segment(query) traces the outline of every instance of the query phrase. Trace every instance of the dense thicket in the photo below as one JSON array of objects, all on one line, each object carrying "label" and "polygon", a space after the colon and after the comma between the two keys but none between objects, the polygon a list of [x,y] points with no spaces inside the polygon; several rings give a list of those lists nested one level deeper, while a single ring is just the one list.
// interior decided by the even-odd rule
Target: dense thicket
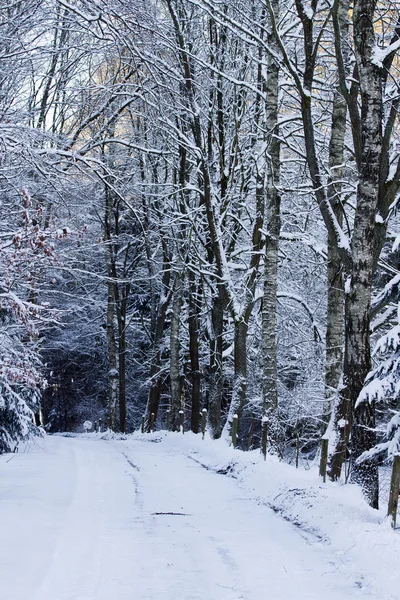
[{"label": "dense thicket", "polygon": [[[2,215],[0,223],[1,298],[0,451],[9,450],[39,423],[51,431],[75,429],[87,418],[126,433],[138,427],[144,414],[147,432],[154,426],[179,429],[182,410],[190,429],[198,433],[202,408],[207,408],[211,437],[229,436],[235,414],[239,419],[239,447],[273,451],[289,460],[313,456],[324,433],[331,441],[330,477],[340,478],[343,464],[350,459],[353,479],[361,484],[372,506],[378,503],[378,460],[389,446],[391,455],[397,451],[398,344],[397,303],[398,274],[396,233],[400,167],[397,142],[399,97],[398,89],[399,5],[366,0],[304,1],[124,0],[30,0],[0,7],[0,180]],[[383,362],[371,364],[371,335],[376,337]],[[389,429],[390,444],[381,439],[392,411]],[[376,421],[375,400],[381,401]]]}]

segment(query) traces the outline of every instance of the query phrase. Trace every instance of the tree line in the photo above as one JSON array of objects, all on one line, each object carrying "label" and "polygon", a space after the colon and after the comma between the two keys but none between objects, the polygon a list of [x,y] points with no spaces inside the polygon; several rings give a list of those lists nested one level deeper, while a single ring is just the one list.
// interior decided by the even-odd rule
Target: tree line
[{"label": "tree line", "polygon": [[29,0],[0,7],[0,175],[2,214],[0,231],[1,293],[0,450],[8,450],[40,424],[52,431],[74,428],[85,418],[102,418],[112,431],[133,431],[144,417],[149,432],[153,413],[157,427],[163,427],[169,410],[171,429],[179,430],[181,410],[194,433],[199,431],[201,410],[206,407],[211,437],[230,436],[234,415],[239,419],[238,443],[243,449],[259,447],[288,459],[314,456],[322,435],[330,438],[329,476],[339,480],[345,464],[350,464],[352,480],[361,484],[370,505],[378,507],[378,465],[398,452],[398,239],[396,234],[400,168],[398,138],[400,20],[398,3],[369,0],[290,0],[153,0]]}]

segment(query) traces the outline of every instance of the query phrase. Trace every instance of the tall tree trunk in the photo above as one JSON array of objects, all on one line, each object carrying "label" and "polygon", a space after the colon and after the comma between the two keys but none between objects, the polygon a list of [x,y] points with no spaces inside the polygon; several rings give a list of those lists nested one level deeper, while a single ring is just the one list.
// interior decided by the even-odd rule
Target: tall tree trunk
[{"label": "tall tree trunk", "polygon": [[[238,417],[238,422],[240,422],[246,402],[247,388],[247,346],[248,324],[248,320],[244,318],[235,325],[234,354],[234,371],[233,394],[231,409]],[[229,416],[227,421],[230,421]]]},{"label": "tall tree trunk", "polygon": [[161,362],[161,345],[164,332],[165,323],[167,310],[172,297],[172,290],[169,289],[171,276],[169,251],[167,241],[164,239],[162,243],[163,247],[163,264],[162,287],[161,298],[157,313],[155,320],[152,351],[153,355],[149,374],[150,386],[145,415],[146,431],[150,433],[150,423],[152,412],[157,420],[162,383],[160,372]]},{"label": "tall tree trunk", "polygon": [[116,252],[112,234],[113,213],[114,205],[114,196],[110,186],[105,184],[105,218],[104,222],[105,226],[104,236],[105,244],[105,256],[108,279],[107,288],[107,311],[106,320],[108,363],[108,402],[110,425],[111,431],[116,431],[118,388],[118,378],[117,349],[115,333],[116,286],[116,282],[114,278],[116,270],[115,263],[115,256]]},{"label": "tall tree trunk", "polygon": [[160,375],[161,357],[161,350],[158,348],[153,358],[149,374],[150,382],[150,386],[145,415],[146,430],[149,434],[151,426],[151,414],[155,414],[155,419],[157,418],[162,384],[162,380]]},{"label": "tall tree trunk", "polygon": [[199,356],[199,315],[198,296],[196,288],[196,283],[194,274],[191,270],[189,273],[189,315],[188,319],[189,333],[189,348],[191,367],[192,392],[191,397],[191,429],[194,433],[198,433],[200,421],[200,400],[201,386]]},{"label": "tall tree trunk", "polygon": [[107,334],[108,364],[109,369],[108,372],[109,383],[108,400],[110,425],[110,429],[116,432],[116,418],[118,391],[117,351],[115,335],[114,317],[115,305],[114,283],[109,281],[108,285],[107,308],[107,320],[106,324]]},{"label": "tall tree trunk", "polygon": [[[267,75],[265,84],[266,100],[266,115],[267,137],[269,160],[267,178],[265,217],[265,229],[266,233],[264,263],[264,283],[262,313],[262,416],[263,437],[266,441],[268,436],[273,443],[273,433],[278,403],[277,372],[277,301],[278,279],[278,255],[281,224],[280,215],[280,147],[278,117],[279,85],[279,63],[268,53],[267,64]],[[268,35],[268,43],[279,55],[273,31]],[[271,5],[277,19],[279,15],[279,0],[272,0]]]},{"label": "tall tree trunk", "polygon": [[232,395],[227,420],[223,431],[226,438],[230,437],[234,418],[236,414],[238,418],[238,430],[239,430],[241,419],[246,402],[247,390],[247,347],[248,319],[244,316],[235,323],[234,340],[234,373]]},{"label": "tall tree trunk", "polygon": [[[328,288],[327,311],[325,386],[325,405],[323,413],[323,428],[328,425],[342,372],[343,360],[344,330],[344,288],[343,265],[337,246],[336,236],[329,229],[328,234],[328,265],[327,270]],[[346,130],[346,123],[347,105],[341,94],[336,91],[333,106],[331,135],[329,153],[329,164],[330,174],[328,182],[328,199],[339,225],[342,226],[343,216],[343,208],[341,204],[342,179],[344,154],[344,141]]]},{"label": "tall tree trunk", "polygon": [[[375,221],[377,209],[380,166],[382,149],[382,94],[380,69],[374,62],[375,35],[374,28],[374,16],[375,4],[374,0],[355,0],[353,16],[355,51],[359,77],[361,100],[361,160],[357,193],[357,204],[352,241],[352,265],[350,291],[346,305],[346,338],[344,362],[344,386],[340,393],[340,408],[349,426],[341,428],[342,434],[337,445],[347,445],[346,433],[351,426],[352,444],[352,480],[360,484],[371,506],[378,507],[378,476],[377,465],[369,460],[358,465],[357,460],[362,453],[375,445],[375,423],[374,406],[370,404],[355,405],[371,366],[370,349],[370,307],[374,265]],[[334,457],[332,463],[335,470],[333,475],[339,475],[341,465]]]},{"label": "tall tree trunk", "polygon": [[328,266],[327,271],[328,287],[327,310],[326,351],[325,382],[325,404],[322,417],[323,421],[323,429],[327,426],[330,420],[342,372],[343,362],[344,328],[344,294],[343,265],[337,251],[336,244],[332,243],[328,240]]},{"label": "tall tree trunk", "polygon": [[126,433],[126,418],[127,414],[126,399],[126,339],[125,332],[121,332],[119,339],[119,411],[120,433]]},{"label": "tall tree trunk", "polygon": [[126,433],[126,417],[127,413],[126,402],[126,325],[127,303],[130,288],[130,284],[123,284],[121,291],[121,297],[119,301],[119,308],[117,312],[118,324],[118,330],[119,380],[119,406],[120,428],[121,433]]},{"label": "tall tree trunk", "polygon": [[179,411],[183,410],[182,403],[181,375],[180,370],[180,323],[181,311],[183,300],[183,274],[179,271],[175,277],[172,305],[170,337],[170,375],[171,397],[171,425],[173,431],[179,431],[180,419]]},{"label": "tall tree trunk", "polygon": [[208,425],[211,437],[217,440],[221,435],[221,411],[223,387],[223,363],[222,359],[223,347],[223,330],[224,308],[224,299],[220,293],[215,297],[212,309],[212,334],[210,342],[210,362],[208,408]]},{"label": "tall tree trunk", "polygon": [[[338,425],[334,409],[343,366],[344,328],[344,269],[335,234],[332,230],[328,228],[328,264],[327,271],[328,287],[327,312],[325,387],[325,402],[322,427],[326,427],[331,420],[333,424],[333,431],[338,432]],[[327,196],[335,218],[341,228],[343,223],[342,184],[346,127],[347,103],[343,93],[344,80],[350,69],[349,53],[350,49],[348,12],[349,8],[349,0],[337,0],[333,9],[333,18],[336,36],[337,54],[338,58],[343,61],[342,75],[339,71],[339,88],[335,92],[333,104],[331,133],[329,149],[329,172]]]}]

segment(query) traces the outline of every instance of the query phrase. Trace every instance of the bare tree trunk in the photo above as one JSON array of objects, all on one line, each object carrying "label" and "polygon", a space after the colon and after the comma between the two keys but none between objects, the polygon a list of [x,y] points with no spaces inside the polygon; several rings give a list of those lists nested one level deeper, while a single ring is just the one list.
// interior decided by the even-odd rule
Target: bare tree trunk
[{"label": "bare tree trunk", "polygon": [[179,411],[183,409],[181,395],[182,396],[180,366],[180,319],[183,300],[183,274],[178,271],[175,277],[172,305],[170,337],[170,375],[171,397],[171,425],[173,431],[178,431],[180,426],[180,418]]},{"label": "bare tree trunk", "polygon": [[[268,166],[265,215],[265,229],[266,233],[264,263],[264,283],[262,313],[262,417],[263,438],[266,444],[267,436],[273,440],[274,422],[278,405],[277,370],[277,302],[278,280],[278,255],[281,224],[280,215],[280,150],[278,114],[279,80],[279,66],[274,58],[269,54],[267,60],[267,76],[265,84],[266,98],[266,119],[269,162]],[[271,31],[268,37],[268,44],[278,53],[274,35]],[[277,19],[279,14],[279,0],[272,0],[271,5]]]},{"label": "bare tree trunk", "polygon": [[198,301],[199,299],[196,288],[196,283],[194,274],[191,270],[189,273],[189,315],[188,319],[189,333],[189,347],[191,367],[192,395],[191,393],[191,429],[194,433],[198,433],[200,422],[200,400],[201,386],[199,356],[199,310]]},{"label": "bare tree trunk", "polygon": [[234,356],[234,375],[232,405],[231,409],[238,417],[238,424],[240,422],[246,401],[247,387],[247,345],[248,321],[244,318],[235,325]]},{"label": "bare tree trunk", "polygon": [[[343,366],[344,328],[344,269],[337,243],[337,239],[332,230],[328,228],[328,266],[327,270],[328,286],[327,312],[326,351],[325,384],[325,404],[323,412],[323,428],[327,426],[331,418],[336,432],[338,431],[336,415],[332,413],[336,399]],[[343,222],[342,187],[341,181],[343,174],[344,150],[346,129],[347,103],[342,91],[338,89],[335,93],[333,104],[331,134],[329,149],[329,172],[327,196],[334,215],[341,228]],[[336,29],[338,56],[343,58],[343,77],[349,73],[349,25],[348,18],[349,0],[339,0],[335,3],[333,19]],[[339,89],[342,82],[339,73]]]},{"label": "bare tree trunk", "polygon": [[126,406],[126,325],[127,303],[130,290],[130,284],[123,284],[121,292],[121,296],[117,313],[118,325],[118,341],[119,385],[119,405],[120,431],[125,434],[126,431],[126,417],[127,413]]},{"label": "bare tree trunk", "polygon": [[161,350],[158,349],[153,359],[149,374],[149,376],[151,381],[148,399],[146,407],[146,415],[145,420],[146,426],[146,430],[149,434],[151,426],[150,421],[151,414],[155,414],[154,420],[156,420],[158,412],[161,392],[162,382],[160,374],[161,356]]},{"label": "bare tree trunk", "polygon": [[210,368],[208,388],[209,388],[208,405],[208,425],[211,437],[217,440],[221,435],[221,410],[223,386],[223,364],[222,360],[223,346],[223,331],[224,301],[220,293],[214,300],[212,311],[212,337],[210,341]]},{"label": "bare tree trunk", "polygon": [[[331,416],[333,405],[337,392],[342,371],[343,361],[344,329],[344,288],[343,265],[337,246],[336,236],[329,229],[328,234],[328,265],[327,269],[328,287],[326,345],[325,392],[325,405],[323,413],[323,427],[327,426]],[[346,130],[346,123],[347,105],[341,94],[336,92],[333,105],[332,124],[329,154],[329,161],[330,175],[328,183],[328,198],[339,225],[342,226],[343,216],[343,208],[341,204],[342,178],[344,154],[344,141]]]},{"label": "bare tree trunk", "polygon": [[118,380],[117,357],[117,352],[115,336],[114,317],[115,301],[114,290],[114,286],[113,282],[108,282],[107,312],[107,324],[106,322],[107,336],[108,362],[109,371],[108,372],[109,381],[108,402],[109,410],[110,428],[112,431],[116,431],[116,416],[118,392]]},{"label": "bare tree trunk", "polygon": [[161,362],[161,344],[164,331],[166,315],[172,296],[172,290],[169,289],[170,281],[170,259],[167,241],[163,239],[163,264],[162,287],[162,296],[155,320],[155,325],[152,350],[153,354],[149,375],[150,381],[150,389],[145,413],[146,427],[146,431],[150,433],[150,417],[153,412],[156,420],[158,412],[160,396],[162,384],[160,372]]},{"label": "bare tree trunk", "polygon": [[127,414],[126,401],[126,345],[125,332],[120,334],[119,341],[119,409],[120,433],[126,433],[126,418]]},{"label": "bare tree trunk", "polygon": [[322,417],[323,419],[323,427],[328,425],[332,412],[342,372],[343,360],[344,330],[344,294],[343,267],[341,259],[337,252],[335,244],[330,244],[328,239],[328,288],[327,311],[326,350],[325,385],[325,404]]},{"label": "bare tree trunk", "polygon": [[108,400],[110,427],[112,431],[116,431],[117,423],[118,376],[117,353],[115,330],[116,286],[114,278],[115,270],[115,248],[112,236],[112,227],[114,203],[114,196],[109,186],[105,184],[105,229],[104,233],[106,260],[107,274],[109,279],[107,285],[107,312],[106,323],[107,339],[108,361]]},{"label": "bare tree trunk", "polygon": [[[354,30],[355,52],[359,76],[361,103],[361,160],[357,193],[357,205],[352,242],[352,265],[350,291],[346,305],[346,341],[344,363],[344,386],[340,393],[340,409],[351,430],[352,440],[352,481],[360,483],[371,506],[378,507],[378,476],[377,465],[371,461],[366,461],[359,465],[356,460],[362,453],[375,445],[375,418],[373,405],[364,403],[357,407],[356,403],[371,367],[370,348],[370,303],[374,268],[375,220],[377,208],[379,180],[382,146],[382,93],[380,68],[374,63],[373,54],[375,45],[374,18],[375,0],[356,0],[354,4],[353,23]],[[334,469],[333,476],[340,474],[341,465],[334,455],[332,463]],[[337,444],[347,444],[344,433]],[[340,431],[345,432],[344,426]]]},{"label": "bare tree trunk", "polygon": [[248,319],[250,312],[235,323],[234,342],[234,374],[232,395],[227,420],[223,431],[226,438],[230,439],[232,431],[232,425],[236,414],[238,418],[238,426],[237,431],[238,433],[241,419],[246,402],[247,392],[247,347]]}]

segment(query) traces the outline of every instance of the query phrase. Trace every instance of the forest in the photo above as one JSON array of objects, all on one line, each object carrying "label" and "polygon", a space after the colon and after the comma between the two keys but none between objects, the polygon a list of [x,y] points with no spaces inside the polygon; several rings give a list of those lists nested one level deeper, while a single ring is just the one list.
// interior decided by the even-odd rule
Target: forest
[{"label": "forest", "polygon": [[0,5],[0,453],[15,451],[20,442],[42,432],[82,431],[83,421],[114,432],[190,430],[201,435],[202,418],[210,438],[232,440],[240,451],[256,449],[296,465],[316,458],[323,438],[329,441],[328,474],[331,479],[359,483],[370,506],[379,507],[379,467],[400,453],[400,222],[397,212],[400,189],[399,107],[400,103],[400,3],[392,0],[8,0]]}]

